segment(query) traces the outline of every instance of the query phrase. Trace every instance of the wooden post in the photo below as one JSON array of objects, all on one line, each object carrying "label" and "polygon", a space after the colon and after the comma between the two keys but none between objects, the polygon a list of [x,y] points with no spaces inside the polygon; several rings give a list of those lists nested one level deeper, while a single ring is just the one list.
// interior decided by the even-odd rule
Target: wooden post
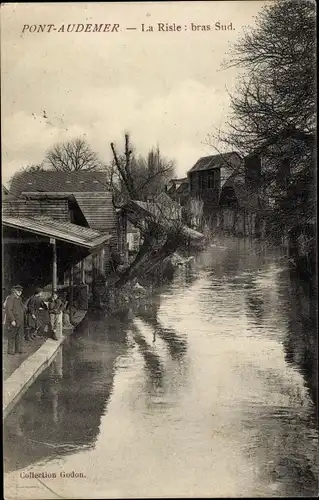
[{"label": "wooden post", "polygon": [[97,300],[97,291],[96,280],[97,276],[96,261],[96,254],[92,254],[92,293],[93,303],[96,304]]},{"label": "wooden post", "polygon": [[72,325],[73,315],[73,296],[74,298],[73,289],[73,281],[74,273],[73,266],[71,266],[69,274],[69,302],[70,318],[70,322]]},{"label": "wooden post", "polygon": [[84,259],[82,259],[80,266],[81,264],[81,281],[84,285],[85,283],[85,266]]},{"label": "wooden post", "polygon": [[52,245],[52,292],[57,290],[57,256],[56,243],[56,239],[54,238],[50,238],[50,242]]}]

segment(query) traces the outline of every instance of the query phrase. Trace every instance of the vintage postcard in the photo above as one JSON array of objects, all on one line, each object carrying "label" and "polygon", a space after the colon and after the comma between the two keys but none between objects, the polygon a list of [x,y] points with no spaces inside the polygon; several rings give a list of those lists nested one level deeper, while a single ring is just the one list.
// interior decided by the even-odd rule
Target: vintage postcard
[{"label": "vintage postcard", "polygon": [[21,2],[1,4],[2,251],[4,497],[8,500],[157,498],[318,497],[317,366],[316,137],[316,4],[311,0],[123,2]]}]

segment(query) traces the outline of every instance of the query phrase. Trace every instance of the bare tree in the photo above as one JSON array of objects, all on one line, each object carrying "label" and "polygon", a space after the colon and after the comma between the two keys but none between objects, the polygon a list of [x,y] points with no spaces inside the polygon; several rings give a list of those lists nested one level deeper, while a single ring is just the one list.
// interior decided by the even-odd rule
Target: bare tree
[{"label": "bare tree", "polygon": [[226,67],[237,66],[245,71],[240,77],[236,93],[231,97],[232,119],[228,124],[231,132],[229,139],[243,152],[248,153],[265,145],[268,141],[281,135],[285,129],[310,135],[315,131],[315,3],[305,0],[279,0],[264,7],[257,18],[256,27],[246,31],[244,35],[232,49],[230,59]]},{"label": "bare tree", "polygon": [[[149,273],[165,259],[179,248],[187,244],[192,236],[182,222],[181,208],[164,193],[158,195],[153,183],[158,182],[173,172],[173,163],[163,159],[158,148],[150,152],[146,162],[136,162],[130,142],[129,135],[125,134],[125,141],[124,152],[121,156],[116,150],[114,143],[111,144],[114,160],[111,166],[110,178],[114,189],[117,194],[118,206],[123,208],[128,212],[132,222],[141,232],[143,243],[135,259],[116,281],[115,286],[118,287],[138,276],[145,276]],[[135,203],[140,200],[144,197],[147,201]]]},{"label": "bare tree", "polygon": [[51,170],[68,172],[91,171],[102,170],[103,165],[97,153],[94,152],[86,140],[78,138],[63,143],[57,144],[46,154],[45,162]]},{"label": "bare tree", "polygon": [[140,156],[137,158],[133,157],[132,162],[132,169],[139,194],[140,199],[148,199],[157,195],[164,191],[165,186],[170,179],[175,175],[175,164],[173,160],[169,160],[162,155],[159,146],[150,150],[146,158]]},{"label": "bare tree", "polygon": [[242,157],[253,154],[262,157],[263,169],[260,186],[275,200],[274,220],[279,233],[283,228],[293,224],[307,213],[310,217],[314,210],[315,138],[315,91],[316,81],[315,76],[316,36],[315,3],[307,0],[279,0],[263,7],[256,20],[256,26],[247,30],[243,36],[231,50],[230,56],[224,68],[235,66],[241,70],[238,86],[231,98],[232,112],[224,130],[212,134],[209,139],[210,144],[217,149],[217,143],[240,153]]},{"label": "bare tree", "polygon": [[143,242],[134,260],[130,265],[121,275],[116,283],[117,287],[137,277],[141,276],[146,277],[167,258],[173,254],[179,249],[186,248],[190,243],[190,241],[201,240],[201,235],[184,225],[182,218],[182,214],[181,207],[164,193],[150,201],[144,202],[139,202],[131,201],[126,204],[125,209],[127,211],[129,220],[139,229]]},{"label": "bare tree", "polygon": [[125,140],[124,153],[121,154],[116,151],[115,143],[111,143],[111,147],[113,155],[113,161],[108,168],[109,179],[115,193],[122,196],[133,199],[146,200],[157,195],[164,190],[164,187],[167,182],[174,174],[174,161],[166,159],[161,153],[159,147],[150,150],[146,158],[140,155],[137,157],[135,153],[134,148],[130,143],[130,139],[129,134],[125,134]]}]

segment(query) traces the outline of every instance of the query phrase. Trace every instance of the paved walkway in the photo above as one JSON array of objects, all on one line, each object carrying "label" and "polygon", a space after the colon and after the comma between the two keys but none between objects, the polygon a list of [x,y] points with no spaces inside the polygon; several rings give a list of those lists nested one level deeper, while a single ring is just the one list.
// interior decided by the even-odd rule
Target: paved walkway
[{"label": "paved walkway", "polygon": [[[30,342],[26,342],[22,354],[11,355],[7,354],[7,339],[4,338],[3,345],[3,369],[4,373],[3,380],[3,417],[5,418],[23,394],[36,378],[48,365],[65,338],[75,329],[72,328],[68,329],[63,329],[63,336],[57,342],[47,337],[38,338]],[[73,321],[76,326],[81,322],[86,315],[88,311],[75,311]]]},{"label": "paved walkway", "polygon": [[23,349],[23,353],[19,354],[11,355],[7,354],[7,337],[4,333],[3,342],[3,380],[6,381],[12,374],[24,361],[38,350],[46,341],[49,337],[38,337],[34,340],[29,342],[24,342]]}]

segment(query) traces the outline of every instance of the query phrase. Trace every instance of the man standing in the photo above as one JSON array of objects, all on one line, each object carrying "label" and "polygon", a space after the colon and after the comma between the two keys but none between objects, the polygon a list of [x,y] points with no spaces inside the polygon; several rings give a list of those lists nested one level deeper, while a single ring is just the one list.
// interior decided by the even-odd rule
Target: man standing
[{"label": "man standing", "polygon": [[6,327],[8,334],[8,354],[13,355],[17,353],[22,353],[22,345],[24,334],[24,325],[25,313],[23,303],[21,298],[23,287],[19,285],[17,285],[12,288],[11,293],[6,299],[5,304],[5,321]]},{"label": "man standing", "polygon": [[28,330],[28,339],[32,340],[36,338],[36,334],[39,329],[43,326],[40,320],[40,315],[39,311],[48,308],[44,302],[41,297],[42,295],[42,288],[36,288],[35,292],[28,301],[27,309],[26,314],[26,327]]},{"label": "man standing", "polygon": [[54,340],[58,340],[58,338],[56,334],[57,333],[58,325],[59,318],[61,313],[62,313],[64,304],[63,304],[62,300],[60,300],[56,291],[53,291],[52,296],[48,304],[52,333],[52,339]]}]

